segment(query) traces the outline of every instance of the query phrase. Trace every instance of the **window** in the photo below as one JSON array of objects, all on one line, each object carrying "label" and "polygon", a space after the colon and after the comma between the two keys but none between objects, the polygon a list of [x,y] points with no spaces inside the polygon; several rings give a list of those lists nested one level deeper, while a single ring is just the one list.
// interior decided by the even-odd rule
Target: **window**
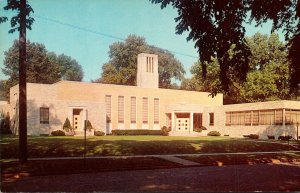
[{"label": "window", "polygon": [[146,57],[146,72],[150,72],[153,73],[154,69],[153,71],[154,67],[154,58],[152,57]]},{"label": "window", "polygon": [[111,95],[106,95],[105,97],[106,111],[106,122],[109,123],[111,122]]},{"label": "window", "polygon": [[149,98],[143,97],[142,101],[143,105],[142,104],[143,114],[143,123],[147,124],[148,122],[148,99]]},{"label": "window", "polygon": [[286,124],[295,124],[300,123],[300,111],[298,110],[286,109],[285,115],[286,119]]},{"label": "window", "polygon": [[251,125],[251,111],[245,111],[244,114],[244,125]]},{"label": "window", "polygon": [[151,67],[152,71],[151,71],[153,74],[153,65],[154,67],[153,62],[153,57],[150,59],[152,59],[151,62]]},{"label": "window", "polygon": [[118,99],[118,122],[120,123],[124,123],[124,96],[119,96]]},{"label": "window", "polygon": [[252,125],[258,125],[259,123],[259,111],[252,111]]},{"label": "window", "polygon": [[49,108],[43,107],[41,107],[40,110],[40,123],[43,124],[49,124]]},{"label": "window", "polygon": [[146,72],[148,72],[149,66],[149,60],[147,56],[146,58]]},{"label": "window", "polygon": [[275,111],[273,110],[261,110],[263,111],[259,111],[259,124],[262,125],[273,125],[274,123]]},{"label": "window", "polygon": [[154,124],[159,124],[159,100],[160,99],[156,98],[154,100]]},{"label": "window", "polygon": [[130,111],[131,123],[136,123],[136,97],[131,97],[131,107],[130,105],[131,110]]},{"label": "window", "polygon": [[214,126],[214,113],[209,113],[209,124],[210,126]]},{"label": "window", "polygon": [[279,110],[275,110],[275,124],[278,125],[282,125],[283,123],[283,109],[277,109]]}]

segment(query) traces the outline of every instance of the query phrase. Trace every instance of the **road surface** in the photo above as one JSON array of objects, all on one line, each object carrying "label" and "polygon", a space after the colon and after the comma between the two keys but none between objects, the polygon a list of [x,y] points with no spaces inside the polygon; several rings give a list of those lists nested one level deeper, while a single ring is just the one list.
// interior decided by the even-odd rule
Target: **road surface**
[{"label": "road surface", "polygon": [[87,191],[113,191],[124,192],[128,191],[132,192],[137,191],[194,191],[260,191],[300,191],[300,163],[279,163],[277,164],[234,165],[223,166],[195,167],[151,170],[124,171],[76,174],[68,175],[36,176],[23,178],[13,181],[2,182],[1,187],[2,191],[27,191],[31,192],[36,191],[74,191],[78,192]]}]

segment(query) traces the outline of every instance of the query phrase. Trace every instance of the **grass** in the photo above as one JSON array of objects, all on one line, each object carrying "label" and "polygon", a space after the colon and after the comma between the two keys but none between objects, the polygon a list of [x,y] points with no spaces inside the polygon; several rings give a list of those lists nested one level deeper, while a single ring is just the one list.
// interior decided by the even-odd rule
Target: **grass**
[{"label": "grass", "polygon": [[298,153],[272,153],[270,154],[265,154],[239,155],[241,154],[235,155],[223,155],[201,156],[181,156],[180,158],[196,162],[201,164],[202,165],[210,165],[219,166],[225,165],[246,164],[250,164],[248,165],[259,163],[270,163],[279,161],[282,162],[300,161],[300,154]]},{"label": "grass", "polygon": [[103,159],[87,159],[84,161],[83,159],[69,160],[50,160],[38,161],[32,160],[28,161],[24,164],[20,164],[19,162],[15,161],[3,161],[1,164],[1,174],[4,179],[9,179],[18,178],[24,176],[42,175],[65,174],[77,173],[88,172],[111,171],[124,170],[150,169],[165,168],[178,167],[179,164],[174,163],[161,159],[155,157],[151,157],[143,158],[125,158]]},{"label": "grass", "polygon": [[[123,155],[140,155],[163,154],[215,153],[238,152],[255,152],[278,151],[296,150],[294,147],[288,146],[286,142],[270,143],[270,140],[257,140],[235,139],[228,137],[186,137],[164,136],[93,136],[87,138],[87,156],[101,156],[114,155],[118,156]],[[84,142],[83,137],[72,137],[68,136],[58,137],[38,137],[28,136],[28,157],[34,158],[41,157],[55,157],[78,156],[83,156],[84,150]],[[18,138],[13,136],[2,136],[0,141],[1,147],[1,159],[18,158]]]}]

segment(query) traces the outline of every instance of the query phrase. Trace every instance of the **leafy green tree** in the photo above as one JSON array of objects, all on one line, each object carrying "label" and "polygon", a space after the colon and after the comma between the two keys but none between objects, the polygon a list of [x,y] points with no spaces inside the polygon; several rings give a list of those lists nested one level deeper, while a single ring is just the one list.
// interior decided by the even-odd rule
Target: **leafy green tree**
[{"label": "leafy green tree", "polygon": [[[26,78],[27,82],[38,83],[51,83],[55,82],[60,79],[59,72],[59,66],[55,63],[51,63],[47,55],[47,51],[44,45],[37,43],[32,43],[29,41],[27,41],[27,55],[26,59],[27,63],[27,71]],[[2,68],[2,72],[9,77],[9,81],[13,83],[13,84],[17,84],[19,79],[18,66],[18,62],[19,58],[18,55],[19,49],[19,45],[18,41],[14,41],[13,46],[9,50],[4,52],[5,57],[4,62],[4,68]]]},{"label": "leafy green tree", "polygon": [[[231,79],[231,83],[229,87],[229,92],[224,95],[224,103],[228,104],[229,103],[252,102],[279,99],[290,99],[289,88],[289,70],[287,56],[288,52],[285,44],[280,41],[277,34],[271,34],[270,38],[269,36],[258,33],[253,36],[246,39],[249,47],[252,54],[249,58],[249,71],[245,82],[240,82],[235,76],[232,69],[227,76]],[[206,78],[202,78],[202,67],[201,62],[198,62],[193,65],[191,69],[192,77],[198,80],[197,85],[202,85],[200,91],[213,92],[221,83],[218,78],[220,71],[217,58],[212,58],[210,63],[207,67],[207,74]],[[229,55],[235,54],[234,47],[233,45],[229,51],[228,50]]]},{"label": "leafy green tree", "polygon": [[242,85],[242,89],[240,90],[242,101],[251,102],[272,100],[279,99],[291,99],[290,90],[290,83],[289,85],[290,77],[289,72],[288,51],[284,43],[280,42],[279,38],[277,34],[271,34],[270,38],[268,36],[257,33],[252,38],[246,38],[253,56],[250,59],[250,63],[251,69],[247,76],[247,81]]},{"label": "leafy green tree", "polygon": [[159,75],[159,87],[166,88],[171,88],[171,79],[181,80],[185,72],[183,67],[181,63],[174,57],[174,55],[167,51],[147,44],[144,38],[137,36],[133,35],[129,35],[125,41],[126,42],[117,42],[110,45],[110,50],[109,52],[110,60],[102,66],[102,73],[101,77],[93,82],[98,82],[112,84],[132,85],[136,85],[137,61],[137,55],[141,53],[148,53],[157,54],[159,58],[159,65],[158,69]]},{"label": "leafy green tree", "polygon": [[[32,43],[29,41],[27,41],[27,55],[26,59],[27,63],[27,71],[26,78],[27,82],[36,83],[42,83],[49,84],[54,83],[60,80],[60,79],[81,81],[83,77],[82,67],[77,63],[77,61],[68,56],[62,54],[58,56],[54,53],[47,50],[43,44],[37,43]],[[18,69],[19,65],[19,45],[18,41],[15,41],[10,49],[4,53],[5,57],[4,62],[4,68],[2,68],[2,72],[9,77],[4,86],[5,96],[8,100],[9,88],[14,85],[18,84],[19,78],[19,73]]]},{"label": "leafy green tree", "polygon": [[192,78],[184,78],[181,82],[180,89],[182,90],[197,91],[201,91],[206,90],[202,87],[204,86],[202,85],[200,80],[193,76]]},{"label": "leafy green tree", "polygon": [[[77,81],[82,81],[83,77],[83,73],[82,68],[75,59],[73,59],[69,56],[67,56],[63,54],[59,55],[55,58],[53,58],[54,60],[57,64],[58,63],[60,71],[60,78],[64,80]],[[53,57],[53,53],[52,52],[52,57]],[[55,54],[54,55],[55,57]]]},{"label": "leafy green tree", "polygon": [[[289,67],[291,76],[291,91],[295,91],[295,89],[300,82],[300,58],[298,53],[300,48],[300,0],[239,0],[213,0],[209,1],[201,0],[191,0],[187,1],[177,0],[149,0],[153,3],[160,4],[162,9],[169,5],[178,10],[178,16],[174,19],[178,23],[176,27],[176,33],[181,34],[186,31],[190,31],[187,40],[193,40],[198,51],[200,60],[202,67],[202,76],[206,78],[206,67],[211,64],[211,57],[217,58],[220,69],[219,78],[221,83],[220,88],[215,90],[212,94],[214,95],[218,90],[222,90],[228,92],[231,84],[230,71],[232,68],[237,73],[239,81],[245,81],[247,73],[249,69],[249,61],[250,51],[245,38],[245,27],[242,23],[255,21],[259,25],[269,20],[273,22],[272,32],[281,28],[285,34],[286,41],[290,44],[288,59],[290,59]],[[227,52],[233,43],[239,51],[231,60]]]}]

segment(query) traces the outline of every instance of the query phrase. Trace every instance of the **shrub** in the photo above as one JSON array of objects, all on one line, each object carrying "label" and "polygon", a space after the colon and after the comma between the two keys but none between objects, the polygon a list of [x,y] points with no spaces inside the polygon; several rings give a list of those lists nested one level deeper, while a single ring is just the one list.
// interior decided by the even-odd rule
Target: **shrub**
[{"label": "shrub", "polygon": [[199,133],[203,130],[201,128],[195,127],[197,128],[193,128],[194,133],[195,132],[199,132]]},{"label": "shrub", "polygon": [[275,136],[269,136],[270,135],[266,136],[269,138],[267,139],[275,139]]},{"label": "shrub", "polygon": [[54,130],[56,131],[52,131],[51,134],[53,136],[65,136],[65,132],[62,130]]},{"label": "shrub", "polygon": [[162,130],[145,130],[147,129],[143,130],[141,129],[139,130],[112,130],[112,135],[161,135],[163,134]]},{"label": "shrub", "polygon": [[4,112],[1,112],[0,117],[0,133],[3,134],[12,134],[11,130],[10,129],[10,118],[9,113],[5,114]]},{"label": "shrub", "polygon": [[220,136],[221,134],[217,131],[211,131],[206,135],[211,136]]},{"label": "shrub", "polygon": [[259,137],[259,135],[255,134],[250,134],[249,137],[251,139],[258,139]]},{"label": "shrub", "polygon": [[171,127],[167,128],[169,127],[163,126],[161,129],[163,137],[164,136],[168,136],[170,131],[171,131]]},{"label": "shrub", "polygon": [[197,127],[192,130],[195,132],[202,132],[202,130],[207,130],[207,128],[203,126],[199,127]]},{"label": "shrub", "polygon": [[67,132],[73,131],[73,129],[68,118],[66,118],[66,119],[63,126],[63,130],[65,130]]},{"label": "shrub", "polygon": [[91,122],[88,120],[87,119],[86,126],[86,130],[90,131],[90,133],[93,129]]},{"label": "shrub", "polygon": [[278,140],[282,140],[286,141],[292,139],[292,136],[288,136],[290,135],[286,136],[280,136],[279,135]]},{"label": "shrub", "polygon": [[102,131],[94,131],[94,136],[104,136],[106,134]]}]

